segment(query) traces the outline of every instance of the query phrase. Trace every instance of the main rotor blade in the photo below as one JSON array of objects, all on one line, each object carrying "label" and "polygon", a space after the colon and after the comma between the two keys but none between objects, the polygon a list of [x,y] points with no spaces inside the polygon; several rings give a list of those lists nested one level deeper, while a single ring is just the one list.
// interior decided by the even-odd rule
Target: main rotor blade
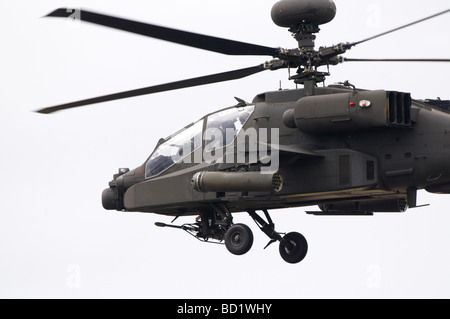
[{"label": "main rotor blade", "polygon": [[373,36],[360,41],[351,43],[350,46],[352,47],[354,46],[371,40],[394,32],[408,27],[422,22],[450,12],[450,8],[441,12],[435,14],[416,21],[407,24],[393,29],[379,34]]},{"label": "main rotor blade", "polygon": [[450,62],[450,59],[371,59],[347,58],[343,58],[344,63],[345,62]]},{"label": "main rotor blade", "polygon": [[201,49],[231,55],[262,55],[278,57],[280,49],[231,40],[173,29],[111,16],[79,9],[60,8],[47,15],[49,17],[60,17],[76,19],[96,24],[158,39]]},{"label": "main rotor blade", "polygon": [[106,95],[74,102],[58,105],[37,110],[36,112],[44,114],[48,114],[59,111],[72,108],[93,104],[127,98],[168,91],[214,83],[238,79],[269,69],[262,64],[261,65],[210,75],[184,80],[148,87],[132,90]]}]

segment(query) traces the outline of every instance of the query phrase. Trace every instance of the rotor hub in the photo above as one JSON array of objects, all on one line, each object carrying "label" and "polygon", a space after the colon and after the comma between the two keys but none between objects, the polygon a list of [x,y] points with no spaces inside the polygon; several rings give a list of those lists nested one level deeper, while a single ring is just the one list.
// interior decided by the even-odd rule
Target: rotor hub
[{"label": "rotor hub", "polygon": [[281,58],[288,61],[289,67],[298,67],[297,74],[289,78],[302,85],[309,80],[315,83],[322,82],[329,73],[318,72],[317,67],[330,64],[329,58],[323,56],[321,52],[315,50],[315,43],[316,35],[320,30],[319,25],[325,24],[333,20],[336,14],[336,6],[332,0],[281,0],[272,7],[271,16],[274,23],[278,26],[288,28],[298,43],[298,49],[284,51],[288,54],[283,55]]}]

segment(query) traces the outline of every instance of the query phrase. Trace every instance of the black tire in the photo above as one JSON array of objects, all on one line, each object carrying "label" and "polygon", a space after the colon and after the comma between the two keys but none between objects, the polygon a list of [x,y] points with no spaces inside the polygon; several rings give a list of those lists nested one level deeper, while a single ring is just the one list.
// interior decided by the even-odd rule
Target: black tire
[{"label": "black tire", "polygon": [[247,225],[243,224],[235,224],[229,229],[225,235],[225,245],[229,252],[235,255],[242,255],[246,253],[251,249],[253,242],[253,234],[251,230]]},{"label": "black tire", "polygon": [[305,257],[307,253],[308,249],[308,245],[306,239],[302,234],[296,232],[292,232],[284,235],[284,240],[290,243],[292,246],[289,250],[286,246],[284,241],[280,242],[279,251],[282,258],[287,262],[293,264],[301,262]]}]

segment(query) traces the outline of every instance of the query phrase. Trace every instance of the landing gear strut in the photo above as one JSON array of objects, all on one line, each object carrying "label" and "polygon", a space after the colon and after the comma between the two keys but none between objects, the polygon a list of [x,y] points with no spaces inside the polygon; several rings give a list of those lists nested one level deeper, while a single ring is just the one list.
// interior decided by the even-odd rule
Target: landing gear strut
[{"label": "landing gear strut", "polygon": [[[246,253],[251,249],[253,242],[253,234],[250,228],[244,224],[233,224],[231,214],[226,204],[211,204],[211,210],[203,211],[197,219],[195,223],[189,224],[185,224],[181,226],[169,225],[162,223],[156,223],[157,226],[164,227],[169,227],[181,229],[187,232],[199,240],[206,242],[224,244],[229,252],[235,255],[242,255]],[[275,231],[275,226],[267,210],[263,209],[267,222],[253,210],[247,211],[257,225],[270,239],[264,249],[275,242],[279,241],[279,251],[282,258],[287,262],[293,264],[298,263],[304,259],[308,250],[308,245],[304,236],[296,232],[289,233],[283,236],[279,233]]]},{"label": "landing gear strut", "polygon": [[264,209],[263,212],[267,220],[267,222],[261,217],[257,214],[255,210],[247,210],[248,214],[253,218],[255,222],[262,231],[271,239],[268,243],[264,248],[264,249],[278,240],[280,242],[279,249],[280,254],[283,259],[287,262],[293,264],[298,263],[304,259],[306,255],[308,250],[308,246],[307,242],[305,238],[302,234],[296,232],[292,232],[287,234],[283,237],[279,233],[275,231],[275,226],[267,210]]}]

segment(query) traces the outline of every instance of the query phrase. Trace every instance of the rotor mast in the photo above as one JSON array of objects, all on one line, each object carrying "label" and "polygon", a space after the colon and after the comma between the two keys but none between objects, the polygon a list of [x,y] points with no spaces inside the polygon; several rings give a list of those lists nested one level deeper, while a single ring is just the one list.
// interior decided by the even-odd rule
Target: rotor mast
[{"label": "rotor mast", "polygon": [[298,48],[300,56],[303,54],[306,64],[300,65],[297,70],[297,74],[289,77],[289,80],[294,80],[295,83],[304,85],[305,93],[307,95],[314,95],[314,90],[317,83],[323,82],[329,73],[319,72],[313,62],[317,53],[315,49],[315,43],[316,35],[313,33],[317,33],[321,30],[317,24],[305,23],[300,23],[295,27],[291,27],[289,30],[298,43]]},{"label": "rotor mast", "polygon": [[278,26],[288,28],[292,35],[298,42],[298,49],[290,50],[286,50],[282,53],[288,62],[290,67],[298,67],[297,74],[290,77],[296,83],[304,85],[307,94],[314,94],[313,90],[317,83],[323,82],[329,73],[316,71],[318,67],[325,64],[329,64],[329,62],[324,60],[319,51],[315,50],[315,43],[316,35],[320,30],[319,26],[332,21],[336,14],[336,6],[332,0],[282,0],[275,4],[272,9],[271,14],[273,22]]}]

